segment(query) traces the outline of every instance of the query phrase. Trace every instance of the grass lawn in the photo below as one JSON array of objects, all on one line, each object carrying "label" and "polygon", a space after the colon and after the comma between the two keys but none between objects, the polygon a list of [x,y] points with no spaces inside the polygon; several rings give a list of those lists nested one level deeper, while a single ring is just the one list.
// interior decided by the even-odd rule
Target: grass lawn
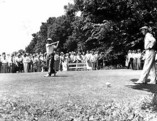
[{"label": "grass lawn", "polygon": [[[36,100],[40,100],[42,98],[50,98],[55,100],[60,101],[66,100],[69,96],[73,97],[82,98],[86,100],[97,100],[101,99],[106,100],[114,99],[119,100],[128,98],[132,98],[139,95],[145,95],[155,90],[156,85],[136,85],[132,82],[136,81],[139,77],[141,71],[136,71],[123,69],[121,70],[110,70],[88,71],[77,71],[59,72],[57,73],[57,77],[45,77],[43,76],[47,73],[28,73],[6,74],[0,74],[0,95],[2,98],[5,97],[28,97],[32,98]],[[111,83],[111,87],[107,87],[106,84],[107,82]]]},{"label": "grass lawn", "polygon": [[[5,74],[0,74],[0,96],[1,100],[10,100],[19,99],[29,103],[39,102],[48,101],[62,105],[70,101],[72,102],[85,104],[89,102],[100,102],[98,101],[105,102],[112,100],[118,102],[122,102],[126,100],[133,102],[141,96],[146,96],[153,93],[157,91],[157,85],[135,85],[133,82],[138,80],[141,71],[136,71],[124,69],[119,70],[109,70],[87,71],[74,71],[62,72],[58,72],[56,77],[44,77],[45,73],[27,73]],[[106,83],[110,83],[112,85],[109,87],[107,87]]]}]

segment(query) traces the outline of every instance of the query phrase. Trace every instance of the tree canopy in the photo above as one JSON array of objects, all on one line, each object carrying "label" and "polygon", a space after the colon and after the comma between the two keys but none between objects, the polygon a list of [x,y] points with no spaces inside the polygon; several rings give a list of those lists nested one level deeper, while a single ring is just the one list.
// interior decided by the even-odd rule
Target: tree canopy
[{"label": "tree canopy", "polygon": [[[56,41],[60,41],[59,50],[64,52],[82,50],[80,51],[93,50],[104,51],[106,59],[110,64],[124,63],[124,59],[126,54],[129,49],[143,49],[143,37],[138,29],[144,25],[157,27],[157,1],[153,0],[74,0],[74,4],[69,4],[64,7],[66,14],[57,18],[53,17],[49,18],[46,23],[42,23],[40,29],[37,33],[32,34],[33,38],[29,45],[25,48],[27,52],[45,52],[45,47],[46,39],[49,37]],[[81,16],[77,16],[77,12],[81,12]]]}]

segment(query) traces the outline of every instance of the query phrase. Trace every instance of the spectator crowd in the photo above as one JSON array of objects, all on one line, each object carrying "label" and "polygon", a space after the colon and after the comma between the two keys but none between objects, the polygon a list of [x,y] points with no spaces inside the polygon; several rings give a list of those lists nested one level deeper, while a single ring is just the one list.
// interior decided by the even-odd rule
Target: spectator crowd
[{"label": "spectator crowd", "polygon": [[[1,55],[0,53],[0,73],[17,73],[26,72],[24,73],[31,72],[41,72],[48,71],[48,68],[46,58],[46,54],[38,53],[31,54],[29,53],[22,53],[6,54],[4,51]],[[74,51],[66,53],[56,51],[55,53],[54,60],[54,69],[57,71],[68,71],[68,64],[71,63],[85,63],[87,68],[87,70],[97,70],[102,69],[105,65],[105,59],[104,54],[105,53],[96,51],[76,52]],[[143,52],[139,49],[137,50],[129,50],[126,56],[125,66],[129,69],[138,70],[142,70],[144,62],[144,50]],[[157,61],[157,57],[156,55],[156,59]]]},{"label": "spectator crowd", "polygon": [[139,49],[137,50],[129,50],[127,55],[126,56],[126,63],[125,64],[128,69],[139,70],[141,70],[143,68],[144,58],[144,52],[143,52]]},{"label": "spectator crowd", "polygon": [[37,54],[22,53],[6,54],[4,51],[1,56],[0,54],[0,72],[3,73],[9,73],[26,72],[37,72],[44,71],[45,61],[45,55],[43,54],[39,54],[35,53]]},{"label": "spectator crowd", "polygon": [[[145,57],[145,51],[142,51],[139,49],[135,50],[129,50],[126,56],[125,66],[129,69],[138,70],[142,70],[143,68]],[[156,56],[155,60],[157,63],[157,53]]]},{"label": "spectator crowd", "polygon": [[[47,66],[46,55],[47,54],[37,53],[32,54],[28,53],[20,53],[8,54],[4,52],[0,55],[0,73],[19,73],[26,72],[24,73],[31,72],[43,72],[48,70]],[[57,71],[67,71],[68,69],[68,63],[84,63],[87,65],[87,69],[92,70],[98,70],[104,67],[104,54],[105,53],[96,51],[78,52],[74,52],[74,51],[66,53],[56,51],[55,53],[54,60],[54,69]]]}]

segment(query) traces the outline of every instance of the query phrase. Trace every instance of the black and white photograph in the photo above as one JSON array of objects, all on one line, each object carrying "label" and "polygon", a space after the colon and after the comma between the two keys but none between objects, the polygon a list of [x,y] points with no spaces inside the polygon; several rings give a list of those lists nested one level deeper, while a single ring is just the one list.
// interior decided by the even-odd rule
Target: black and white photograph
[{"label": "black and white photograph", "polygon": [[157,0],[0,0],[0,121],[157,121]]}]

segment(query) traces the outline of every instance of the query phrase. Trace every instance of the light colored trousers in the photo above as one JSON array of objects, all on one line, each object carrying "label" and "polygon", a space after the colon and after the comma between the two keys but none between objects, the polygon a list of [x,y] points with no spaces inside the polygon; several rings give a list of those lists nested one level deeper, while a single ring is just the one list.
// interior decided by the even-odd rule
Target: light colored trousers
[{"label": "light colored trousers", "polygon": [[23,63],[24,67],[24,72],[27,73],[29,68],[28,62],[25,62]]},{"label": "light colored trousers", "polygon": [[153,50],[146,50],[145,57],[144,67],[143,68],[139,81],[144,82],[146,82],[146,78],[147,80],[149,73],[150,75],[150,81],[152,82],[156,82],[156,75],[155,62],[155,58],[156,52]]}]

